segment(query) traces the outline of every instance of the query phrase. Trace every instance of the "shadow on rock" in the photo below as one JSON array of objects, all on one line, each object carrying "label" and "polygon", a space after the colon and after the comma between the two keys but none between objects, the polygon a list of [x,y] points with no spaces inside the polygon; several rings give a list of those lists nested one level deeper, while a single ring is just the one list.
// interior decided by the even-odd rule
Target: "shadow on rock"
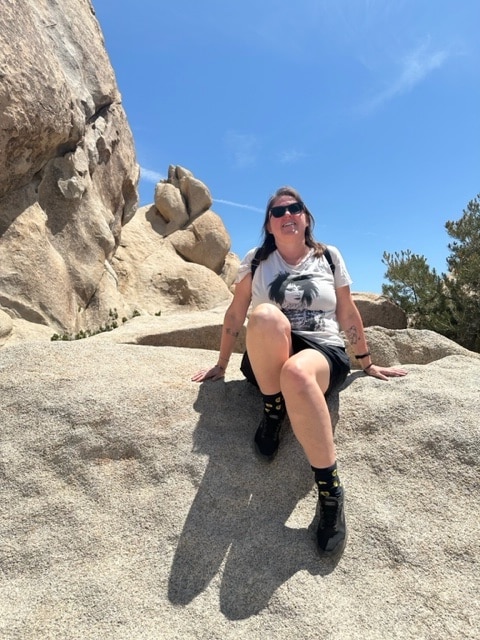
[{"label": "shadow on rock", "polygon": [[[316,496],[312,491],[313,478],[309,465],[288,424],[284,426],[279,453],[273,462],[267,465],[253,454],[253,436],[261,415],[261,401],[257,389],[243,381],[201,383],[195,407],[200,417],[194,436],[195,451],[209,456],[209,461],[184,525],[174,557],[169,580],[169,599],[175,605],[186,605],[207,588],[212,579],[220,582],[220,610],[229,619],[243,619],[255,614],[267,606],[274,592],[296,572],[306,570],[315,575],[328,575],[335,567],[335,563],[324,561],[317,555],[314,532]],[[299,502],[309,494],[313,521],[298,529],[285,524]],[[331,401],[333,408],[338,410],[338,393]]]}]

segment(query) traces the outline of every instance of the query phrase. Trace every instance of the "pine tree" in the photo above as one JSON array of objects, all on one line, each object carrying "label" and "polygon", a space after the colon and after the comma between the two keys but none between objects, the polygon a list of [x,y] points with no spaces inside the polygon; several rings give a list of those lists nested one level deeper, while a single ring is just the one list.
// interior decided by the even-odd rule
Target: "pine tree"
[{"label": "pine tree", "polygon": [[445,226],[450,237],[455,238],[448,246],[451,253],[447,260],[450,273],[448,280],[448,289],[454,314],[454,319],[457,326],[458,340],[462,345],[472,350],[480,352],[480,193],[476,198],[469,202],[461,218],[457,221],[448,221]]},{"label": "pine tree", "polygon": [[388,267],[384,277],[392,283],[381,286],[383,293],[402,307],[408,316],[410,326],[419,329],[429,329],[444,335],[471,350],[480,352],[480,194],[470,202],[459,221],[447,221],[445,227],[450,237],[454,239],[448,246],[451,253],[447,260],[449,273],[440,275],[427,264],[426,258],[422,255],[414,254],[409,250],[389,254],[384,252],[382,262]]},{"label": "pine tree", "polygon": [[420,329],[428,329],[450,337],[456,335],[452,326],[453,320],[445,285],[445,277],[437,274],[436,270],[429,267],[423,255],[414,254],[409,250],[392,253],[384,252],[382,262],[388,267],[384,277],[390,280],[392,284],[382,286],[382,292],[401,307],[407,315],[410,327]]}]

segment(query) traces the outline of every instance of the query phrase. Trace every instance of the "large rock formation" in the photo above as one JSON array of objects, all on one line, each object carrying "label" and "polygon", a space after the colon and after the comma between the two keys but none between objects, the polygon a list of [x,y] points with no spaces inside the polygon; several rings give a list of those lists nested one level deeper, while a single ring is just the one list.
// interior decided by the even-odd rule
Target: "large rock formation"
[{"label": "large rock formation", "polygon": [[90,1],[69,0],[59,3],[49,0],[25,0],[21,3],[5,0],[0,15],[0,44],[3,55],[0,92],[0,305],[13,316],[58,328],[73,329],[95,322],[105,313],[104,295],[121,303],[114,275],[109,265],[119,241],[121,226],[131,218],[136,209],[138,172],[132,138],[114,76]]},{"label": "large rock formation", "polygon": [[316,491],[308,464],[286,424],[278,457],[270,466],[256,460],[251,443],[262,406],[257,392],[238,372],[240,354],[234,354],[224,382],[199,384],[190,382],[191,373],[212,361],[212,352],[194,349],[124,345],[92,339],[66,343],[24,343],[0,350],[1,497],[0,504],[0,636],[14,640],[85,638],[164,640],[184,638],[300,638],[385,639],[476,638],[478,634],[478,547],[480,514],[478,402],[478,358],[470,354],[448,356],[425,365],[407,365],[408,377],[384,382],[353,372],[337,400],[336,437],[342,478],[346,488],[349,543],[337,566],[318,558],[314,541]]},{"label": "large rock formation", "polygon": [[154,208],[149,206],[140,208],[132,221],[124,228],[120,246],[112,262],[118,279],[118,287],[124,298],[138,311],[150,314],[211,308],[231,299],[232,295],[226,283],[209,268],[192,262],[187,262],[179,256],[171,242],[156,229],[164,223]]},{"label": "large rock formation", "polygon": [[0,307],[11,319],[10,335],[5,321],[0,341],[5,343],[9,337],[25,335],[26,322],[37,326],[42,337],[46,326],[58,333],[74,334],[85,329],[95,330],[105,324],[113,310],[120,319],[138,313],[154,313],[178,309],[207,309],[229,300],[238,259],[230,253],[230,239],[221,220],[210,208],[212,201],[208,188],[183,167],[170,166],[167,180],[159,182],[155,191],[155,204],[136,212],[138,173],[133,141],[121,102],[121,98],[91,3],[86,0],[66,0],[60,5],[53,0],[24,0],[20,11],[17,3],[6,0],[0,15],[0,45],[4,54],[0,90]]},{"label": "large rock formation", "polygon": [[140,208],[132,220],[123,228],[120,245],[111,263],[118,277],[118,288],[125,300],[138,311],[149,314],[206,309],[228,302],[232,296],[230,289],[236,274],[239,258],[230,253],[231,242],[221,218],[210,209],[212,199],[208,188],[189,171],[179,166],[169,166],[169,178],[158,183],[155,190],[155,204]]}]

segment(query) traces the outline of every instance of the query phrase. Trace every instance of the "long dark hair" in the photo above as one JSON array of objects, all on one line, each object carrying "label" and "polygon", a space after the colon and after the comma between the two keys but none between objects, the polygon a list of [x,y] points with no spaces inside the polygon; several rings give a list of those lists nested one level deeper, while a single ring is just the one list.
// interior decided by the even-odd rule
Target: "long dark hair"
[{"label": "long dark hair", "polygon": [[[262,239],[262,243],[257,253],[256,258],[259,262],[266,259],[272,252],[276,250],[276,245],[274,236],[267,229],[270,216],[270,210],[274,201],[281,196],[289,196],[293,198],[298,202],[303,202],[299,192],[292,187],[288,186],[283,186],[278,189],[269,199],[267,203],[264,221],[262,229],[263,233]],[[315,257],[321,257],[326,249],[326,245],[315,240],[313,236],[313,229],[315,221],[313,216],[304,203],[304,210],[308,220],[308,224],[305,230],[305,243],[308,247],[313,248]]]}]

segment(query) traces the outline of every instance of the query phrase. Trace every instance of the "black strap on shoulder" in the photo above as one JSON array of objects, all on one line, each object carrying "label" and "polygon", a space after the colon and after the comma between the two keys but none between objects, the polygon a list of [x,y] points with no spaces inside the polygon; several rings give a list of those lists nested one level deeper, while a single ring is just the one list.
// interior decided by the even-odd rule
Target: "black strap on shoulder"
[{"label": "black strap on shoulder", "polygon": [[[252,280],[256,270],[260,263],[259,257],[261,253],[261,247],[257,249],[251,263],[251,270]],[[328,262],[333,275],[335,274],[335,265],[333,262],[330,251],[325,247],[324,255]]]},{"label": "black strap on shoulder", "polygon": [[252,280],[258,266],[259,266],[260,261],[259,257],[261,253],[261,247],[256,250],[256,251],[251,263],[251,270]]},{"label": "black strap on shoulder", "polygon": [[324,253],[324,255],[328,262],[333,275],[335,274],[335,265],[333,262],[330,251],[329,252],[328,248],[325,248]]}]

